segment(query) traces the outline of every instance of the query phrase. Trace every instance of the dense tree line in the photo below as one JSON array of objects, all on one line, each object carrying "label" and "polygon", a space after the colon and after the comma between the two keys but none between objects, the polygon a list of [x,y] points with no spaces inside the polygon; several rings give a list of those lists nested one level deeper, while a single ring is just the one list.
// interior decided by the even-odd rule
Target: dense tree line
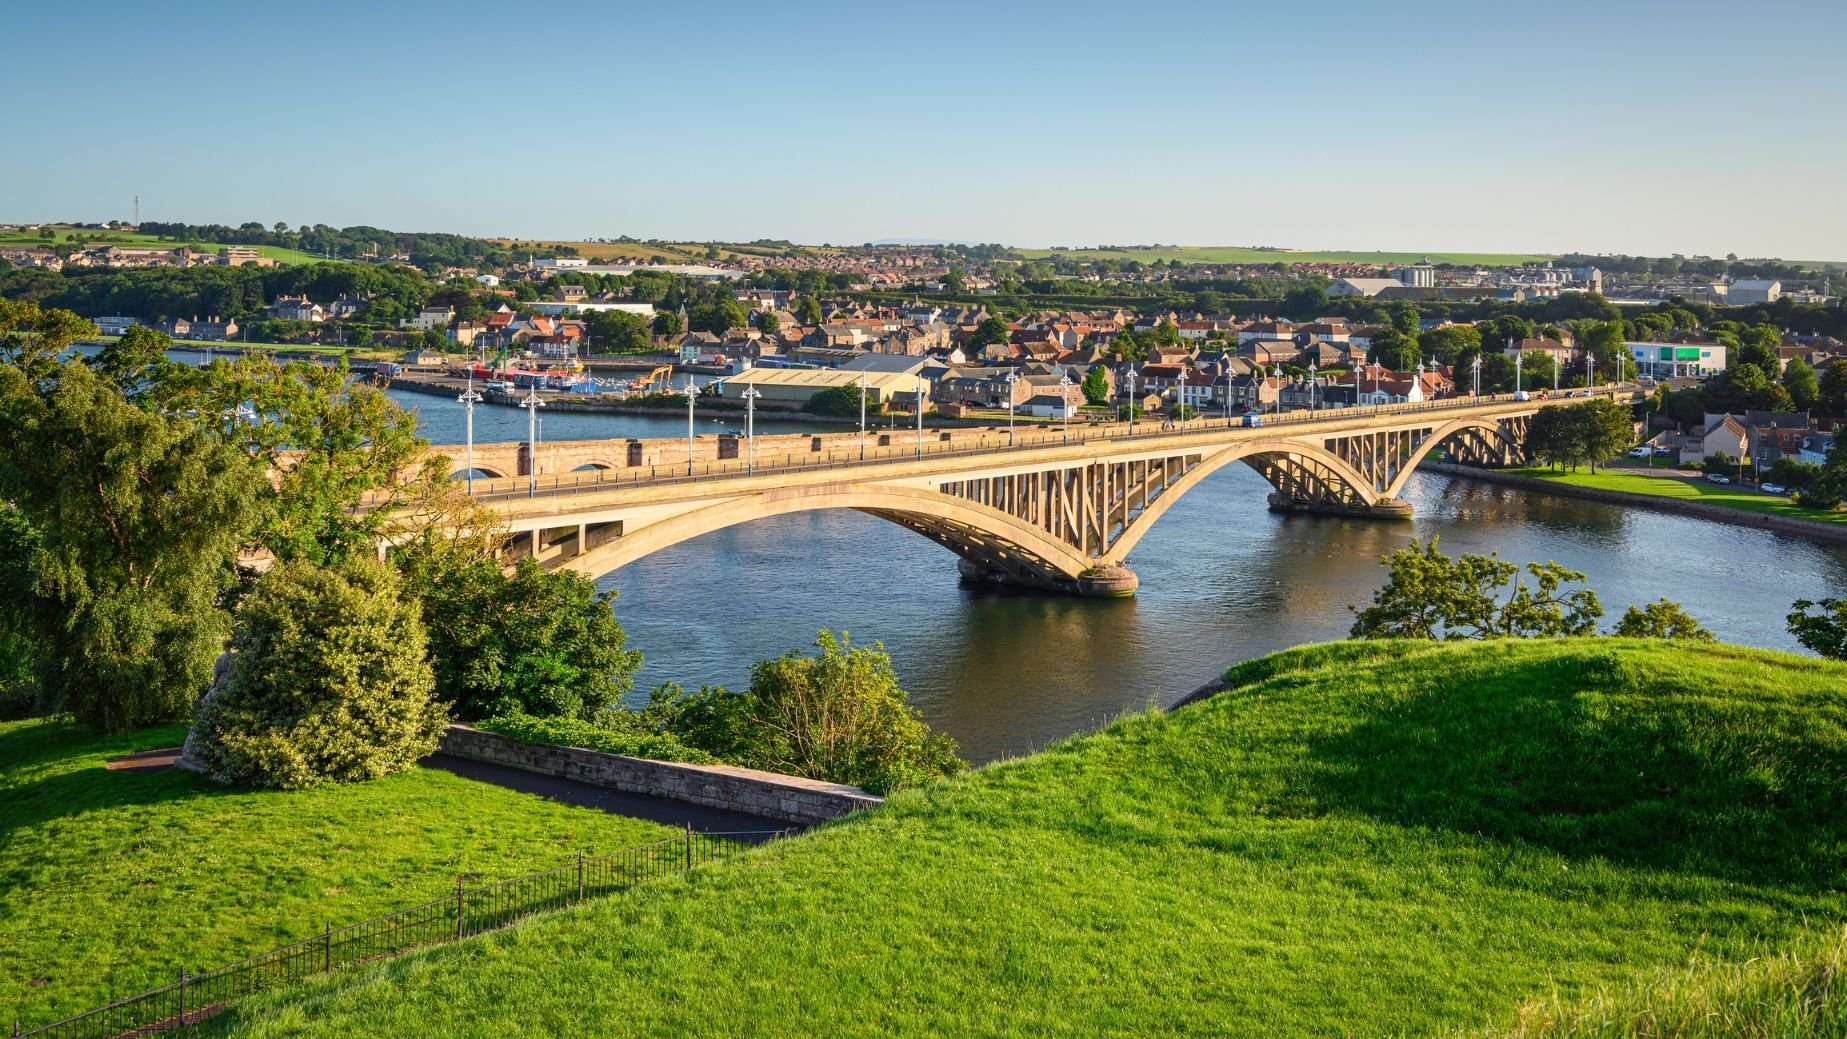
[{"label": "dense tree line", "polygon": [[121,314],[149,323],[163,318],[216,316],[243,320],[264,314],[272,301],[280,295],[305,295],[315,302],[329,303],[342,294],[375,296],[365,316],[369,320],[390,322],[412,315],[432,295],[433,285],[419,272],[401,267],[346,263],[324,263],[263,268],[244,266],[117,268],[72,267],[59,272],[31,269],[0,272],[0,297],[71,311],[89,317]]},{"label": "dense tree line", "polygon": [[283,222],[268,226],[251,221],[237,226],[150,222],[142,224],[139,231],[176,241],[273,246],[303,251],[330,258],[357,259],[408,255],[412,264],[425,269],[453,266],[472,267],[503,267],[526,259],[577,256],[576,248],[525,243],[506,245],[475,237],[444,233],[404,232],[365,226],[335,228],[325,224],[305,225],[292,230]]}]

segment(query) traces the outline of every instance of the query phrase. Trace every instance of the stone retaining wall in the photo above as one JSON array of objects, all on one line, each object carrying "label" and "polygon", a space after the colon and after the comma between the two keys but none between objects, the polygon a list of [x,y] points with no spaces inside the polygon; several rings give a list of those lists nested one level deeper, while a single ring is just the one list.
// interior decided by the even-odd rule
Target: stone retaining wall
[{"label": "stone retaining wall", "polygon": [[882,804],[882,799],[855,787],[730,766],[707,766],[655,761],[577,748],[522,744],[508,737],[452,723],[442,740],[440,752],[459,758],[487,762],[628,792],[644,794],[807,825],[822,822]]},{"label": "stone retaining wall", "polygon": [[1527,491],[1655,510],[1800,536],[1826,542],[1847,543],[1847,525],[1838,525],[1687,500],[1585,487],[1537,479],[1514,473],[1426,461],[1419,468],[1447,475],[1506,485]]}]

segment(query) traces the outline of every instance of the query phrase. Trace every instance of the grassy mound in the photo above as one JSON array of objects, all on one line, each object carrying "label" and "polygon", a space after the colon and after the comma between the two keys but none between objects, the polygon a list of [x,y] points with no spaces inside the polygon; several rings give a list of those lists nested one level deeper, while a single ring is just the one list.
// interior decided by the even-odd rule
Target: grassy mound
[{"label": "grassy mound", "polygon": [[294,792],[232,790],[180,769],[149,773],[107,771],[107,758],[181,743],[185,728],[171,725],[112,738],[95,738],[61,722],[0,722],[0,1014],[31,1026],[175,979],[182,964],[197,971],[318,933],[325,921],[339,925],[452,892],[458,873],[494,880],[560,864],[582,849],[612,850],[660,838],[666,827],[556,803],[425,768],[367,783]]},{"label": "grassy mound", "polygon": [[1548,999],[1523,1007],[1516,1026],[1500,1034],[1503,1039],[1777,1039],[1847,1035],[1847,931],[1807,944],[1797,952],[1769,955],[1738,963],[1697,962],[1676,971],[1664,971],[1644,982],[1572,1002]]},{"label": "grassy mound", "polygon": [[1838,925],[1847,911],[1841,866],[1847,856],[1847,667],[1780,654],[1638,642],[1580,641],[1482,644],[1336,644],[1291,651],[1234,670],[1239,688],[1178,712],[1133,718],[1041,754],[895,797],[882,811],[656,885],[648,894],[575,909],[243,1006],[221,1028],[249,1036],[857,1035],[1424,1035],[1513,1026],[1521,1006],[1552,993],[1569,1000],[1702,955],[1736,961]]}]

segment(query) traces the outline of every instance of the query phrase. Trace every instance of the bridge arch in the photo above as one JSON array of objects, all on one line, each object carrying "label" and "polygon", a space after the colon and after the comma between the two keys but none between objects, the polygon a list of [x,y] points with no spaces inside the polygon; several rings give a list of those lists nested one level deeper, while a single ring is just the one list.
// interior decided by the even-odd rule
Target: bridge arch
[{"label": "bridge arch", "polygon": [[[472,470],[479,478],[500,479],[507,478],[513,474],[507,472],[496,466],[477,463]],[[471,470],[465,467],[453,471],[450,476],[451,480],[463,480],[467,478]]]},{"label": "bridge arch", "polygon": [[1337,480],[1343,490],[1360,504],[1371,505],[1389,496],[1380,494],[1347,462],[1319,445],[1294,440],[1268,439],[1236,444],[1205,456],[1181,477],[1166,487],[1127,524],[1103,558],[1107,563],[1119,565],[1142,537],[1169,507],[1200,482],[1233,462],[1243,462],[1269,480],[1265,467],[1311,460]]},{"label": "bridge arch", "polygon": [[617,468],[613,463],[602,459],[591,459],[583,462],[575,467],[571,472],[582,472],[604,470],[612,470]]},{"label": "bridge arch", "polygon": [[1397,498],[1414,472],[1417,464],[1435,449],[1464,435],[1473,435],[1510,457],[1524,456],[1524,445],[1514,440],[1500,421],[1476,418],[1454,419],[1437,427],[1432,433],[1405,461],[1401,469],[1387,489],[1386,497]]},{"label": "bridge arch", "polygon": [[1072,546],[999,509],[921,488],[870,485],[829,487],[787,492],[759,492],[722,500],[652,522],[561,561],[561,566],[596,578],[660,550],[707,533],[759,519],[819,510],[852,509],[892,522],[930,538],[974,564],[1022,579],[1052,584],[1071,583],[1098,563]]}]

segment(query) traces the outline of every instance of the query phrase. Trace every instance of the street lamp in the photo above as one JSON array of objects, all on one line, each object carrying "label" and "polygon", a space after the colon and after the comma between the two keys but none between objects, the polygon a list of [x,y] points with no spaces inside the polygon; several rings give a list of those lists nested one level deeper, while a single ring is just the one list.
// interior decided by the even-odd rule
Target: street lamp
[{"label": "street lamp", "polygon": [[741,395],[747,405],[747,472],[754,473],[755,452],[754,447],[754,402],[762,395],[755,389],[753,384],[747,383],[746,389]]},{"label": "street lamp", "polygon": [[1007,392],[1009,447],[1013,447],[1015,441],[1014,426],[1015,404],[1015,387],[1018,377],[1017,369],[1010,368],[1005,378]]},{"label": "street lamp", "polygon": [[921,460],[923,452],[923,410],[925,390],[925,381],[920,374],[917,378],[916,395],[916,457]]},{"label": "street lamp", "polygon": [[1516,400],[1520,397],[1522,390],[1523,353],[1516,353]]},{"label": "street lamp", "polygon": [[1472,390],[1474,398],[1479,399],[1480,393],[1480,377],[1482,361],[1481,355],[1477,354],[1474,358],[1471,365],[1473,375]]},{"label": "street lamp", "polygon": [[865,461],[866,441],[866,401],[868,386],[866,375],[862,372],[857,380],[857,385],[860,392],[860,413],[859,417],[860,447],[860,461]]},{"label": "street lamp", "polygon": [[1594,356],[1588,349],[1585,351],[1586,373],[1586,392],[1588,393],[1594,382]]},{"label": "street lamp", "polygon": [[473,416],[474,404],[482,400],[483,396],[472,388],[472,370],[467,379],[465,392],[456,399],[465,405],[465,441],[466,445],[465,466],[465,480],[468,493],[472,494],[472,486],[474,470],[473,455]]},{"label": "street lamp", "polygon": [[538,396],[536,384],[529,387],[528,396],[520,402],[520,407],[528,410],[529,422],[528,459],[529,497],[536,497],[536,476],[538,467],[537,444],[537,422],[538,408],[545,406],[545,401]]},{"label": "street lamp", "polygon": [[1225,363],[1227,383],[1224,410],[1224,415],[1229,428],[1232,418],[1233,374],[1234,367],[1231,363],[1229,353],[1227,353]]},{"label": "street lamp", "polygon": [[1312,415],[1316,409],[1316,392],[1318,381],[1318,357],[1311,359],[1309,378],[1309,409]]},{"label": "street lamp", "polygon": [[1136,407],[1135,402],[1135,393],[1136,371],[1131,365],[1126,374],[1126,378],[1128,386],[1128,420],[1129,424],[1128,435],[1133,436]]},{"label": "street lamp", "polygon": [[694,470],[695,444],[694,412],[696,395],[693,376],[687,373],[685,390],[688,407],[688,475],[692,475]]},{"label": "street lamp", "polygon": [[1063,442],[1069,443],[1069,430],[1070,390],[1073,385],[1070,379],[1068,369],[1062,369],[1060,383],[1061,413],[1063,420]]}]

